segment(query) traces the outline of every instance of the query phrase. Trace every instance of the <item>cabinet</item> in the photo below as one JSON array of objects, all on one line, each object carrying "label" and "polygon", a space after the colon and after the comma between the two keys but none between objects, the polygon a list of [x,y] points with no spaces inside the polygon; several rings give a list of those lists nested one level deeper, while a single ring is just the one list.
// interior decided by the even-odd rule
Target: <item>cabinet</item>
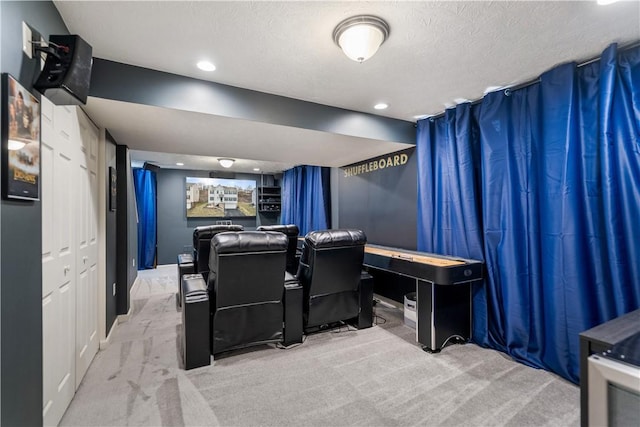
[{"label": "cabinet", "polygon": [[262,186],[262,184],[259,188],[258,197],[258,209],[260,213],[279,213],[281,210],[281,190],[279,186]]},{"label": "cabinet", "polygon": [[588,378],[588,359],[591,354],[605,352],[618,343],[632,336],[640,331],[640,309],[636,310],[592,328],[579,334],[580,344],[580,392],[581,414],[581,426],[586,427],[590,425],[588,417],[589,417],[588,404],[589,399]]}]

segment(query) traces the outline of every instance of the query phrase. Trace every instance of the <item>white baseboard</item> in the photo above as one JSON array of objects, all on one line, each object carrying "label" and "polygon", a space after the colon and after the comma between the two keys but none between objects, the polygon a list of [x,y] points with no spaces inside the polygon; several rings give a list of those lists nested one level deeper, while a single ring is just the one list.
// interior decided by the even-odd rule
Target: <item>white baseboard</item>
[{"label": "white baseboard", "polygon": [[122,315],[118,315],[117,318],[118,323],[122,323],[127,322],[130,318],[132,314],[133,306],[133,304],[130,304],[130,306],[129,310],[126,314]]},{"label": "white baseboard", "polygon": [[132,313],[133,305],[132,300],[133,302],[132,294],[133,296],[135,292],[138,285],[139,287],[139,281],[137,276],[132,286],[131,287],[129,297],[130,305],[129,310],[126,314],[122,315],[118,315],[117,320],[118,318],[118,322],[122,323],[128,321],[130,318]]},{"label": "white baseboard", "polygon": [[131,295],[133,294],[135,289],[138,285],[138,277],[136,277],[130,291],[130,305],[129,310],[126,314],[122,315],[118,315],[114,321],[109,332],[107,336],[104,340],[100,340],[99,344],[100,350],[104,349],[109,346],[111,338],[117,328],[117,325],[121,323],[127,322],[130,318],[132,314],[133,307]]},{"label": "white baseboard", "polygon": [[99,344],[100,350],[102,350],[108,347],[110,343],[111,338],[114,332],[117,328],[118,322],[119,324],[118,318],[116,318],[113,323],[109,332],[107,336],[104,340],[101,340]]},{"label": "white baseboard", "polygon": [[136,275],[136,278],[135,278],[130,290],[130,301],[132,300],[132,296],[135,292],[136,291],[140,281],[138,275]]}]

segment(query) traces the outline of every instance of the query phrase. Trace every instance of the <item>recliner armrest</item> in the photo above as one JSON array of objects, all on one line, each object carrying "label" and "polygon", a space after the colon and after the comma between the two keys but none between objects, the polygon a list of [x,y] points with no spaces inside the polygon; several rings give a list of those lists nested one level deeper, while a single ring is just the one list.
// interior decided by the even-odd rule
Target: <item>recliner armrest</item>
[{"label": "recliner armrest", "polygon": [[373,277],[368,271],[364,270],[362,270],[359,284],[359,288],[361,286],[373,286]]},{"label": "recliner armrest", "polygon": [[283,345],[288,346],[292,344],[303,342],[303,288],[296,276],[288,272],[285,272],[283,299],[284,305],[284,328]]},{"label": "recliner armrest", "polygon": [[359,312],[358,316],[350,321],[352,325],[359,329],[367,328],[373,326],[373,293],[374,281],[372,276],[367,271],[361,271],[361,275],[358,287],[359,301]]},{"label": "recliner armrest", "polygon": [[177,259],[177,263],[180,264],[193,263],[194,259],[192,255],[193,254],[185,253],[181,253],[183,254],[178,254]]},{"label": "recliner armrest", "polygon": [[304,262],[300,259],[297,272],[296,277],[301,284],[302,282],[306,280],[307,284],[310,280],[310,265]]},{"label": "recliner armrest", "polygon": [[194,261],[192,255],[188,253],[177,254],[178,285],[178,292],[176,293],[177,307],[178,311],[182,305],[182,280],[183,276],[187,274],[191,274],[195,273]]},{"label": "recliner armrest", "polygon": [[298,286],[301,286],[299,280],[296,278],[297,277],[289,272],[285,271],[285,277],[284,284],[285,288],[290,288]]},{"label": "recliner armrest", "polygon": [[182,303],[183,307],[182,314],[182,353],[185,369],[190,369],[210,365],[209,326],[209,302],[205,283],[201,274],[186,274],[182,276]]},{"label": "recliner armrest", "polygon": [[208,295],[206,285],[202,275],[203,274],[187,274],[182,277],[182,292],[184,303],[198,302],[199,301],[208,300]]}]

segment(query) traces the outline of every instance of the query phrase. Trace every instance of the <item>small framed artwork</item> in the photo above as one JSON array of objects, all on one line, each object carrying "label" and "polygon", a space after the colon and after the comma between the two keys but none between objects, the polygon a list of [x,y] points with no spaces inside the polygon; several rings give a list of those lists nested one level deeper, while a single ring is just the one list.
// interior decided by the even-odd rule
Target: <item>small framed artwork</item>
[{"label": "small framed artwork", "polygon": [[109,167],[109,211],[116,211],[117,189],[117,170],[113,167]]},{"label": "small framed artwork", "polygon": [[1,78],[1,117],[2,126],[1,130],[2,158],[2,191],[5,198],[29,200],[39,200],[40,182],[40,102],[15,79],[7,73],[2,73]]}]

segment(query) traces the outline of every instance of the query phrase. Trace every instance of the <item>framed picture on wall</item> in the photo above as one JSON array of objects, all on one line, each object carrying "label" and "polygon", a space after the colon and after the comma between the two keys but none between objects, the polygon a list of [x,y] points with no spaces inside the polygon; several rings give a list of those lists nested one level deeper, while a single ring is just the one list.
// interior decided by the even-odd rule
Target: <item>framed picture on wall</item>
[{"label": "framed picture on wall", "polygon": [[117,189],[117,172],[115,168],[109,166],[109,211],[116,211]]},{"label": "framed picture on wall", "polygon": [[2,190],[5,198],[32,200],[39,200],[40,182],[40,102],[15,79],[7,73],[3,73],[1,77],[1,108],[2,126],[1,130],[2,152]]}]

